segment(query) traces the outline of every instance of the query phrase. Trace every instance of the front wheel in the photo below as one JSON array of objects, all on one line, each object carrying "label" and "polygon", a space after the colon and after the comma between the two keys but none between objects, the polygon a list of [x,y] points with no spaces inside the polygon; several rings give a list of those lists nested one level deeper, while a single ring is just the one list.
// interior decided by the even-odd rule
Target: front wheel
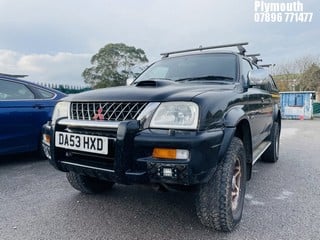
[{"label": "front wheel", "polygon": [[218,165],[215,173],[211,179],[206,183],[200,186],[198,197],[196,202],[197,214],[201,222],[206,226],[211,227],[218,231],[229,232],[233,230],[234,228],[241,220],[244,201],[246,182],[246,156],[244,147],[241,139],[234,137],[232,140],[225,157]]},{"label": "front wheel", "polygon": [[105,181],[97,178],[90,177],[85,175],[81,175],[77,173],[73,172],[67,172],[66,175],[68,180],[72,187],[83,193],[91,194],[96,193],[101,193],[107,191],[107,190],[112,188],[114,184],[114,182]]}]

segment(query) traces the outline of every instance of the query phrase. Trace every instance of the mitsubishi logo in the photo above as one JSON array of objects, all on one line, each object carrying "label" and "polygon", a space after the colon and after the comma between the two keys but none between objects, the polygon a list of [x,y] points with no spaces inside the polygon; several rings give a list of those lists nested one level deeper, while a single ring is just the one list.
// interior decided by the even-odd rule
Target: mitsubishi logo
[{"label": "mitsubishi logo", "polygon": [[104,120],[104,115],[102,113],[103,110],[102,107],[100,107],[97,112],[97,113],[94,114],[93,120]]}]

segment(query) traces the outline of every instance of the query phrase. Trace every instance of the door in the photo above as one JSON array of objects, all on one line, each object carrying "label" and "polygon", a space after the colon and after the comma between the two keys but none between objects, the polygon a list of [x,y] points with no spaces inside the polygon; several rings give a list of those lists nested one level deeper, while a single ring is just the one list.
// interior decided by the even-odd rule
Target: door
[{"label": "door", "polygon": [[249,89],[249,110],[248,114],[250,121],[251,128],[253,141],[253,148],[257,147],[269,134],[270,128],[272,124],[272,116],[273,112],[271,94],[265,90],[254,87]]},{"label": "door", "polygon": [[21,83],[7,80],[0,80],[0,154],[17,153],[27,151],[33,151],[37,149],[39,145],[39,142],[41,126],[45,121],[48,116],[47,112],[45,108],[46,102],[40,99],[36,99],[35,93],[30,90],[26,85]]},{"label": "door", "polygon": [[[247,98],[248,100],[248,116],[249,118],[252,137],[252,145],[253,149],[257,147],[268,135],[270,130],[269,127],[272,122],[272,101],[270,92],[263,86],[256,86],[248,88]],[[242,78],[248,80],[248,72],[254,69],[257,69],[257,67],[251,64],[248,60],[243,58],[242,61]]]}]

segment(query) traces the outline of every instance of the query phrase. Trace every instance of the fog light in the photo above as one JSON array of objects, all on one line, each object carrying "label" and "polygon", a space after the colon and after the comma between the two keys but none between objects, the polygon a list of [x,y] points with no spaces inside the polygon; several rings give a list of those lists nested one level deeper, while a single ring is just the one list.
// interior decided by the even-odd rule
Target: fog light
[{"label": "fog light", "polygon": [[189,159],[189,151],[184,149],[178,149],[160,148],[154,148],[153,151],[152,156],[153,158],[170,159],[185,160]]},{"label": "fog light", "polygon": [[163,168],[162,171],[164,177],[172,177],[173,175],[172,168]]}]

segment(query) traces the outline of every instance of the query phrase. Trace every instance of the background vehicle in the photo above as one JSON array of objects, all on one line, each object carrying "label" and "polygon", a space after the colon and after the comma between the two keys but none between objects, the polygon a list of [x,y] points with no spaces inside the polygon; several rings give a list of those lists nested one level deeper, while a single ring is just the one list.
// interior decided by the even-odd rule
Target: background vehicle
[{"label": "background vehicle", "polygon": [[0,155],[24,152],[29,152],[38,150],[40,146],[41,132],[42,125],[51,119],[54,107],[57,101],[66,95],[58,91],[40,86],[18,78],[19,76],[0,74]]},{"label": "background vehicle", "polygon": [[[279,108],[279,93],[271,76],[262,68],[257,65],[253,57],[246,56],[244,47],[246,43],[219,46],[164,53],[163,58],[146,69],[130,86],[96,90],[69,97],[58,103],[55,109],[52,121],[44,126],[44,148],[51,164],[59,170],[67,172],[67,179],[74,188],[85,193],[95,193],[108,190],[116,183],[129,184],[136,183],[157,184],[163,188],[192,189],[197,191],[196,207],[198,216],[203,224],[220,231],[230,231],[240,222],[244,200],[246,181],[250,179],[252,166],[260,157],[265,161],[274,162],[278,160],[281,119]],[[238,46],[240,53],[228,51],[204,51],[209,49]]]}]

